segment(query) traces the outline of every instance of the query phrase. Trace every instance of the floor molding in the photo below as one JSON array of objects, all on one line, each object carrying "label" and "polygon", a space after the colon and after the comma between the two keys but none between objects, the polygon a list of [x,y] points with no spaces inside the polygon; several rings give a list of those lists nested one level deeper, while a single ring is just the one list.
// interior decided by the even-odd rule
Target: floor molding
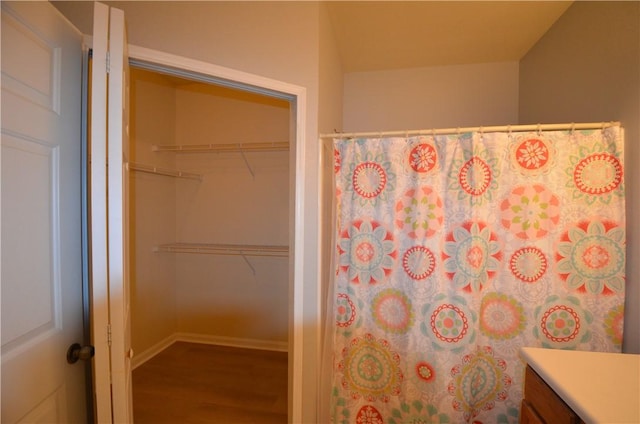
[{"label": "floor molding", "polygon": [[132,359],[132,370],[135,370],[139,366],[146,362],[158,354],[177,341],[176,334],[172,334],[144,351],[140,353],[135,354]]},{"label": "floor molding", "polygon": [[207,344],[243,348],[284,352],[288,352],[290,346],[287,342],[253,339],[239,338],[191,333],[174,333],[166,338],[140,353],[135,355],[132,359],[132,370],[143,364],[176,342],[183,342]]},{"label": "floor molding", "polygon": [[210,335],[206,335],[191,333],[175,333],[176,341],[191,342],[235,347],[285,352],[289,351],[289,346],[287,342],[283,342],[267,340],[252,339]]}]

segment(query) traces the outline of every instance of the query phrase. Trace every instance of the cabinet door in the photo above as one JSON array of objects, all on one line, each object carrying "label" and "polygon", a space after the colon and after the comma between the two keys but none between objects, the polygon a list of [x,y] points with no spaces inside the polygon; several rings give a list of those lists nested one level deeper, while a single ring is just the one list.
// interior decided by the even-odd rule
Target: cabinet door
[{"label": "cabinet door", "polygon": [[546,424],[540,417],[535,410],[529,403],[528,401],[523,399],[521,407],[520,424]]},{"label": "cabinet door", "polygon": [[578,416],[531,367],[527,366],[525,373],[525,400],[540,418],[540,422],[545,422],[551,424],[575,424],[581,422]]}]

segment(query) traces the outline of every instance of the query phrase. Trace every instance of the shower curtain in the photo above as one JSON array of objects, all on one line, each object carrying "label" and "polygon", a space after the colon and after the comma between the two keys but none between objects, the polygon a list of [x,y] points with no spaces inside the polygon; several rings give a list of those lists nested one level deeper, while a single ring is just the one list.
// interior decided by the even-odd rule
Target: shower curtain
[{"label": "shower curtain", "polygon": [[625,232],[622,128],[615,126],[587,131],[475,132],[445,135],[334,140],[336,223],[335,275],[329,300],[327,341],[331,347],[329,376],[331,421],[337,423],[510,423],[518,420],[523,391],[524,364],[518,352],[523,347],[619,352],[622,340],[625,275]]}]

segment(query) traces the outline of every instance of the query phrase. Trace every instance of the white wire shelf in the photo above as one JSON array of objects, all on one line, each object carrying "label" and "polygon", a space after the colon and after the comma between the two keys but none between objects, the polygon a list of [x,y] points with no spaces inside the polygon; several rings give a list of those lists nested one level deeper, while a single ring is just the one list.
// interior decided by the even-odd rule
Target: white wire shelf
[{"label": "white wire shelf", "polygon": [[255,277],[256,270],[247,257],[288,257],[289,250],[287,246],[263,245],[225,244],[186,243],[174,243],[170,244],[165,244],[154,247],[154,252],[180,253],[199,254],[207,254],[231,256],[241,256]]},{"label": "white wire shelf", "polygon": [[289,253],[289,246],[267,245],[226,244],[190,243],[172,243],[159,245],[154,248],[154,252],[179,253],[212,254],[217,255],[254,256],[273,257],[288,257]]},{"label": "white wire shelf", "polygon": [[218,153],[227,152],[240,152],[247,168],[253,178],[255,179],[255,173],[244,153],[253,152],[266,152],[287,151],[289,148],[289,142],[272,142],[270,143],[235,143],[231,144],[227,143],[221,144],[195,144],[173,145],[152,145],[152,151],[159,152],[188,153],[201,153],[214,152]]},{"label": "white wire shelf", "polygon": [[166,145],[153,145],[151,150],[158,152],[191,153],[218,152],[260,152],[283,151],[289,150],[289,142],[272,142],[270,143],[249,143],[201,144]]},{"label": "white wire shelf", "polygon": [[130,162],[126,164],[128,170],[154,174],[172,177],[188,179],[202,181],[202,175],[183,171],[157,167],[156,166]]}]

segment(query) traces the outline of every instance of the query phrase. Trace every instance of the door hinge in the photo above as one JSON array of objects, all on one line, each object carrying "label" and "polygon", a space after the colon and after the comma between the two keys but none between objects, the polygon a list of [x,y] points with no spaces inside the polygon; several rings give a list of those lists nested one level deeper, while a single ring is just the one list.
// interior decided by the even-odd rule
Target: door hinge
[{"label": "door hinge", "polygon": [[109,74],[110,72],[110,52],[106,52],[106,73]]},{"label": "door hinge", "polygon": [[111,327],[110,323],[107,327],[107,342],[108,346],[111,346],[112,344],[112,334]]}]

